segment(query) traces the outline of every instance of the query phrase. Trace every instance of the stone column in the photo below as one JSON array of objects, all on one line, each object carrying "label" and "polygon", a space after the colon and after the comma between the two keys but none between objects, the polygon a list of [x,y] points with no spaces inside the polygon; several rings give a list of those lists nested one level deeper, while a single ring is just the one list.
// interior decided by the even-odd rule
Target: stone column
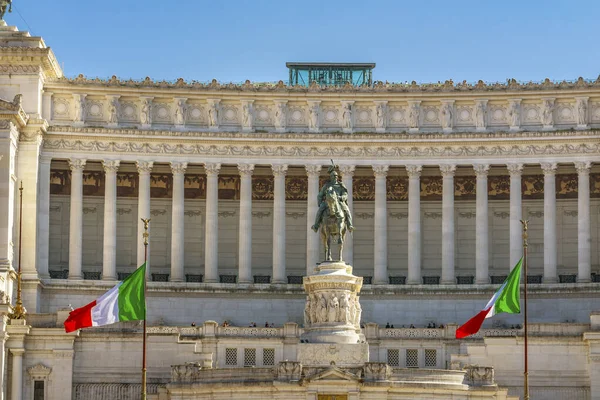
[{"label": "stone column", "polygon": [[48,120],[46,121],[50,122],[52,118],[52,100],[53,92],[47,91],[44,90],[42,96],[42,118]]},{"label": "stone column", "polygon": [[37,259],[38,273],[41,279],[49,278],[49,220],[50,190],[51,156],[41,155],[39,163],[39,180],[38,197],[39,201],[38,208],[38,222]]},{"label": "stone column", "polygon": [[590,228],[590,185],[589,176],[591,165],[590,161],[584,162],[576,162],[575,167],[578,173],[578,282],[590,282],[591,278],[591,241],[590,237],[591,233]]},{"label": "stone column", "polygon": [[174,282],[184,282],[185,240],[184,227],[185,223],[184,216],[185,207],[184,184],[184,177],[187,166],[187,162],[171,162],[171,168],[173,176],[172,208],[171,237],[171,273],[170,280]]},{"label": "stone column", "polygon": [[455,259],[455,235],[454,231],[455,227],[454,216],[454,176],[456,169],[456,165],[440,165],[440,170],[443,177],[442,232],[442,271],[441,284],[455,284],[455,267],[454,263]]},{"label": "stone column", "polygon": [[556,163],[541,163],[541,167],[544,172],[544,272],[543,283],[555,283],[558,281],[557,270],[557,250],[556,227],[556,189],[555,176],[557,165]]},{"label": "stone column", "polygon": [[[317,197],[319,192],[319,178],[322,167],[321,165],[306,165],[305,167],[308,177],[307,210],[307,237],[306,272],[307,276],[314,274],[314,269],[319,260],[319,247],[320,245],[319,234],[314,232],[311,227],[314,223],[318,207]],[[345,244],[347,244],[347,238]]]},{"label": "stone column", "polygon": [[[145,256],[145,249],[143,237],[144,229],[144,223],[140,220],[150,218],[150,205],[151,201],[150,196],[150,174],[154,163],[150,161],[138,161],[136,164],[138,169],[139,177],[138,208],[138,214],[137,255],[137,266],[141,266],[144,262]],[[146,274],[148,278],[150,275],[150,242],[147,250],[148,254],[146,266]],[[152,225],[149,223],[148,232],[150,233]]]},{"label": "stone column", "polygon": [[117,173],[120,162],[119,160],[103,160],[103,166],[105,173],[105,195],[104,208],[103,269],[103,280],[117,280],[116,263],[116,248],[117,240],[116,229],[117,221],[116,217],[117,185]]},{"label": "stone column", "polygon": [[489,283],[489,237],[488,226],[489,222],[488,217],[488,177],[489,165],[485,164],[474,164],[473,167],[477,178],[476,189],[476,271],[475,284],[485,284]]},{"label": "stone column", "polygon": [[70,159],[69,161],[71,172],[71,187],[70,210],[69,253],[69,279],[82,279],[82,227],[83,195],[82,190],[83,176],[83,172],[86,162],[84,159]]},{"label": "stone column", "polygon": [[409,179],[408,202],[409,200],[408,211],[408,271],[407,284],[421,284],[421,229],[420,206],[420,177],[422,169],[422,165],[407,165],[406,168]]},{"label": "stone column", "polygon": [[218,267],[218,174],[221,167],[221,163],[206,163],[205,168],[207,178],[206,189],[206,205],[205,240],[205,274],[204,281],[208,283],[215,282],[219,282]]},{"label": "stone column", "polygon": [[[353,215],[353,178],[355,170],[355,165],[339,165],[339,169],[341,174],[342,182],[348,190],[348,197],[347,201],[348,205],[351,215]],[[344,242],[343,257],[345,262],[350,265],[353,265],[353,234],[347,234]]]},{"label": "stone column", "polygon": [[523,168],[523,164],[508,164],[507,166],[510,176],[510,224],[509,228],[510,242],[510,269],[511,271],[523,255],[522,226],[521,222],[522,216],[522,199],[521,176]]},{"label": "stone column", "polygon": [[254,169],[254,164],[238,164],[238,169],[241,177],[240,196],[240,209],[239,232],[239,283],[252,283],[252,192],[252,177]]},{"label": "stone column", "polygon": [[287,172],[288,166],[284,164],[274,165],[271,166],[274,176],[274,199],[273,222],[273,283],[286,283],[286,254],[285,250],[286,240],[285,187],[285,177]]},{"label": "stone column", "polygon": [[23,356],[26,349],[20,348],[16,349],[10,349],[12,356],[12,370],[11,393],[11,400],[23,400]]},{"label": "stone column", "polygon": [[389,169],[389,165],[374,165],[372,167],[375,177],[375,208],[374,247],[374,273],[373,284],[388,284],[387,257],[387,198],[386,181],[387,173]]}]

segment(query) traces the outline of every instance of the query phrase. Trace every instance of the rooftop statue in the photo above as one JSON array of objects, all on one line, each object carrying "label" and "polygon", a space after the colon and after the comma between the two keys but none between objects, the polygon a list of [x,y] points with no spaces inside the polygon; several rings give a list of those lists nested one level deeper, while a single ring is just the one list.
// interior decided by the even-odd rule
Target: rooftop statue
[{"label": "rooftop statue", "polygon": [[12,11],[12,0],[0,0],[0,20],[4,20],[4,16],[7,10],[7,6],[9,7],[8,12],[11,13]]},{"label": "rooftop statue", "polygon": [[332,261],[331,250],[331,238],[337,236],[337,242],[340,246],[338,260],[342,261],[342,254],[344,238],[347,231],[353,232],[352,217],[347,203],[348,195],[348,191],[344,184],[339,179],[337,168],[332,159],[332,164],[328,170],[330,178],[323,186],[320,191],[317,198],[319,206],[316,216],[315,222],[312,228],[316,233],[321,228],[320,234],[325,250],[325,256],[327,261]]}]

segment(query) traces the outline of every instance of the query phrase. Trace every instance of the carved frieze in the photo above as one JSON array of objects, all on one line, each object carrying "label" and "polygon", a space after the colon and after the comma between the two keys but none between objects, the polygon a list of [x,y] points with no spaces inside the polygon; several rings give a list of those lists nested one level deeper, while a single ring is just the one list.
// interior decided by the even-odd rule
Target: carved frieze
[{"label": "carved frieze", "polygon": [[544,175],[526,175],[522,177],[522,190],[523,198],[530,199],[543,199],[544,187]]},{"label": "carved frieze", "polygon": [[165,174],[161,173],[150,173],[150,192],[151,198],[157,198],[172,199],[172,191],[173,185],[172,174],[168,173]]},{"label": "carved frieze", "polygon": [[455,199],[460,200],[475,200],[476,196],[476,176],[457,176],[454,178],[455,192]]},{"label": "carved frieze", "polygon": [[240,175],[219,175],[218,180],[218,193],[219,199],[230,200],[239,200],[240,196]]},{"label": "carved frieze", "polygon": [[70,195],[71,189],[71,177],[70,170],[51,170],[50,177],[50,194],[57,195]]},{"label": "carved frieze", "polygon": [[387,188],[387,201],[406,201],[408,198],[408,178],[404,177],[388,176],[386,188]]},{"label": "carved frieze", "polygon": [[442,176],[426,176],[421,178],[420,182],[421,192],[421,200],[441,200],[443,192]]},{"label": "carved frieze", "polygon": [[253,200],[273,200],[274,198],[273,194],[274,184],[274,177],[269,175],[267,176],[254,175],[252,178],[252,194]]},{"label": "carved frieze", "polygon": [[184,179],[184,195],[186,199],[206,199],[206,176],[198,174],[185,174]]},{"label": "carved frieze", "polygon": [[375,181],[374,177],[353,176],[353,201],[373,201],[375,197]]},{"label": "carved frieze", "polygon": [[488,176],[488,193],[490,199],[499,200],[506,200],[510,198],[510,177],[505,175],[501,176]]},{"label": "carved frieze", "polygon": [[117,172],[117,197],[130,197],[134,198],[138,197],[139,183],[139,177],[137,173],[123,172]]},{"label": "carved frieze", "polygon": [[286,176],[286,200],[307,200],[308,188],[308,178],[305,176]]}]

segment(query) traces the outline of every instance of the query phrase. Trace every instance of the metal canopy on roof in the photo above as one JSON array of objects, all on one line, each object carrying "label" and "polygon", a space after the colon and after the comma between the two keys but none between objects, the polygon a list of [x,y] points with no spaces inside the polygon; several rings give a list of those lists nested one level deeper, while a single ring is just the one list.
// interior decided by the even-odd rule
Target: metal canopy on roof
[{"label": "metal canopy on roof", "polygon": [[309,86],[313,83],[323,86],[342,86],[348,84],[355,86],[372,86],[372,70],[376,64],[374,63],[336,63],[314,62],[287,62],[286,65],[289,69],[289,81],[291,85]]}]

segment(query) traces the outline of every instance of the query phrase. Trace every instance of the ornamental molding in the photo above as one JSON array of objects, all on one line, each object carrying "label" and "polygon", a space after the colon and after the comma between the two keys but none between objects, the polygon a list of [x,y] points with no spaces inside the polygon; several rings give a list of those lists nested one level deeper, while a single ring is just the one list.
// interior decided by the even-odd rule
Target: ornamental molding
[{"label": "ornamental molding", "polygon": [[202,215],[202,212],[199,210],[186,210],[185,212],[184,210],[184,215],[190,217],[194,217]]},{"label": "ornamental molding", "polygon": [[[377,81],[372,87],[347,85],[339,86],[321,86],[317,84],[312,84],[308,87],[298,85],[294,86],[285,85],[281,80],[276,83],[253,83],[247,79],[244,83],[221,83],[214,79],[210,82],[186,81],[182,78],[172,81],[156,81],[147,76],[144,80],[122,79],[113,75],[110,79],[88,78],[81,74],[76,77],[62,77],[49,80],[46,85],[56,89],[61,88],[78,87],[116,88],[163,89],[177,89],[210,92],[241,92],[294,93],[383,93],[387,92],[396,93],[427,92],[437,93],[441,92],[445,94],[449,93],[534,91],[545,92],[556,90],[583,90],[593,88],[600,88],[600,76],[595,80],[587,80],[581,77],[574,81],[565,81],[555,82],[547,78],[542,82],[519,82],[514,79],[508,79],[504,82],[488,83],[480,80],[475,83],[469,83],[465,81],[458,83],[448,80],[444,82],[419,84],[414,81],[410,83],[392,83]],[[23,53],[28,52],[47,53],[51,49],[37,49],[9,47],[3,53],[10,50]]]},{"label": "ornamental molding", "polygon": [[[462,134],[443,136],[429,135],[421,141],[414,135],[385,135],[385,140],[382,135],[363,135],[355,137],[355,141],[335,135],[321,135],[316,139],[314,135],[301,134],[295,135],[265,136],[268,140],[261,140],[260,134],[252,135],[223,134],[213,135],[200,134],[197,140],[181,140],[166,139],[150,141],[146,138],[107,137],[48,134],[44,135],[43,148],[49,151],[137,154],[196,155],[210,156],[275,157],[353,158],[412,157],[430,158],[435,157],[501,157],[587,155],[598,155],[600,151],[600,137],[592,131],[584,132],[561,133],[561,136],[533,133],[527,136],[507,134],[485,135],[485,139],[477,134]],[[338,141],[338,145],[331,145],[332,139]],[[205,137],[213,140],[199,140]],[[242,139],[238,141],[230,140],[234,138]]]},{"label": "ornamental molding", "polygon": [[27,371],[32,380],[47,380],[52,371],[52,368],[46,366],[40,363],[39,363],[35,365],[35,366],[27,368]]}]

